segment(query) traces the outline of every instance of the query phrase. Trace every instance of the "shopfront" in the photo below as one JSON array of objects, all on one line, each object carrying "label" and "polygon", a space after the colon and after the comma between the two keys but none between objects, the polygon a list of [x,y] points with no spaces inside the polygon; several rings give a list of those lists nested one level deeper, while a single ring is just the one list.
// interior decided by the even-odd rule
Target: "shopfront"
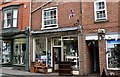
[{"label": "shopfront", "polygon": [[59,69],[59,61],[68,61],[72,62],[72,70],[75,71],[73,70],[77,71],[78,76],[79,74],[79,59],[78,44],[78,36],[76,35],[71,35],[69,36],[70,35],[66,36],[52,37],[44,37],[34,38],[33,41],[33,58],[34,58],[33,60],[37,62],[38,62],[42,60],[42,61],[44,64],[45,65],[48,67],[52,68],[52,72],[57,72]]}]

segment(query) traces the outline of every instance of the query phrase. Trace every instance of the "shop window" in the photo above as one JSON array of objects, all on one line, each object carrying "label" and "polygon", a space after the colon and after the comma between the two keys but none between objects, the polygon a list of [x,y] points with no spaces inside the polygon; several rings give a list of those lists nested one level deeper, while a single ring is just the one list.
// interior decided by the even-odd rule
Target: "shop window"
[{"label": "shop window", "polygon": [[95,17],[95,21],[107,20],[107,15],[106,4],[106,0],[95,0],[94,3],[94,9]]},{"label": "shop window", "polygon": [[107,53],[106,51],[107,55],[107,65],[108,69],[119,69],[120,71],[120,40],[108,40],[107,43]]},{"label": "shop window", "polygon": [[23,65],[25,64],[26,56],[25,58],[26,52],[26,39],[15,39],[15,43],[14,46],[15,44],[14,49],[14,64]]},{"label": "shop window", "polygon": [[65,61],[71,61],[72,63],[72,67],[75,68],[79,68],[79,63],[78,50],[78,38],[76,37],[64,37],[62,38],[63,42],[63,46],[64,58]]},{"label": "shop window", "polygon": [[51,39],[48,38],[47,43],[47,52],[48,50],[47,55],[47,63],[48,67],[51,67]]},{"label": "shop window", "polygon": [[43,19],[42,29],[48,29],[53,28],[57,28],[57,24],[58,26],[57,21],[57,8],[56,7],[52,7],[50,8],[44,9],[42,15],[43,16],[42,21]]},{"label": "shop window", "polygon": [[60,46],[61,44],[61,37],[57,37],[59,38],[55,38],[53,39],[54,43],[54,46]]},{"label": "shop window", "polygon": [[11,42],[7,41],[3,41],[2,54],[2,63],[10,63],[11,59]]},{"label": "shop window", "polygon": [[46,38],[43,39],[37,39],[35,40],[36,44],[35,48],[36,52],[35,50],[36,54],[36,62],[42,62],[40,63],[46,65],[46,58],[47,60],[46,51]]},{"label": "shop window", "polygon": [[51,62],[52,55],[51,57],[52,53],[51,55],[51,38],[37,38],[39,39],[35,39],[35,47],[34,45],[35,49],[34,47],[35,51],[34,49],[35,53],[35,61],[39,63],[47,66],[49,67],[53,66],[51,64],[52,60]]}]

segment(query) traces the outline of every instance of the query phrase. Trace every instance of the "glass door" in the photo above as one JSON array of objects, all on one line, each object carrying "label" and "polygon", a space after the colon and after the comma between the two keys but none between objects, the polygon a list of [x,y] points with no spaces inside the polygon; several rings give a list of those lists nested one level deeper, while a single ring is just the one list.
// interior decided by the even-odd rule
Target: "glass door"
[{"label": "glass door", "polygon": [[53,68],[55,72],[58,71],[59,67],[59,61],[61,61],[61,47],[54,47],[53,50]]}]

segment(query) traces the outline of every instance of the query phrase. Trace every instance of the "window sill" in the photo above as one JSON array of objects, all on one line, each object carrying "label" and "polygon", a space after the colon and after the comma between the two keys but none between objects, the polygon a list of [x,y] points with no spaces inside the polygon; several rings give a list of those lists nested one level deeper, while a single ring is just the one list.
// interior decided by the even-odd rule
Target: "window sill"
[{"label": "window sill", "polygon": [[107,68],[107,70],[120,70],[120,68]]},{"label": "window sill", "polygon": [[97,23],[106,22],[110,21],[108,19],[104,19],[102,20],[97,20],[93,23]]}]

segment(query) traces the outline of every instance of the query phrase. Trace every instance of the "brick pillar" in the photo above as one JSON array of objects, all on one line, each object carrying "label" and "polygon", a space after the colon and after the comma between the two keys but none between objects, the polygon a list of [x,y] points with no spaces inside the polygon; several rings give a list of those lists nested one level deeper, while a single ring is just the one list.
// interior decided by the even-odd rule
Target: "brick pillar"
[{"label": "brick pillar", "polygon": [[106,43],[104,39],[105,34],[98,34],[98,38],[99,50],[99,59],[100,71],[100,75],[102,75],[103,69],[106,68]]},{"label": "brick pillar", "polygon": [[80,71],[80,75],[83,75],[84,73],[84,61],[83,63],[84,59],[83,56],[84,58],[83,54],[84,56],[83,51],[83,35],[81,34],[79,35],[78,36],[78,47],[79,55],[79,59]]}]

